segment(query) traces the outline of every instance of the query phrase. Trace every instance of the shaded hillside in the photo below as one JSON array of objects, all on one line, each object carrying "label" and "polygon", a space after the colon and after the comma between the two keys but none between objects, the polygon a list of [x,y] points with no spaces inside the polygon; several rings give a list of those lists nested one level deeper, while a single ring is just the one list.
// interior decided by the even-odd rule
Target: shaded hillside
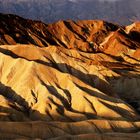
[{"label": "shaded hillside", "polygon": [[45,24],[39,21],[26,20],[20,17],[12,15],[7,15],[1,14],[0,16],[2,20],[0,22],[0,44],[7,44],[11,45],[18,44],[31,44],[36,45],[42,47],[46,47],[50,45],[61,46],[65,47],[66,48],[73,48],[78,49],[82,51],[87,51],[91,52],[95,51],[95,47],[101,43],[108,34],[112,31],[115,31],[120,27],[103,21],[96,20],[98,21],[91,20],[83,21],[76,21],[78,22],[72,21],[60,21],[53,24]]},{"label": "shaded hillside", "polygon": [[[33,139],[37,138],[44,139],[87,139],[112,140],[112,136],[114,140],[139,139],[140,121],[140,93],[140,44],[139,39],[140,27],[138,22],[128,26],[123,27],[103,21],[92,20],[84,21],[60,21],[53,24],[45,24],[37,21],[28,20],[12,15],[1,15],[0,26],[1,41],[0,50],[0,122],[0,139]],[[18,31],[18,38],[16,35]]]}]

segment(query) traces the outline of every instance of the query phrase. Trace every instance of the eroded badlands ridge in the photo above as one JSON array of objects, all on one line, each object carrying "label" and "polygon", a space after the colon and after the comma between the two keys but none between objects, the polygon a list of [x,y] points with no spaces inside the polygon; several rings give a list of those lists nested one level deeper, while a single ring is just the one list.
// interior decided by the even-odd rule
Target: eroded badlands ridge
[{"label": "eroded badlands ridge", "polygon": [[140,34],[140,23],[135,23],[127,27],[123,27],[102,21],[96,21],[92,20],[88,21],[60,21],[56,23],[47,25],[43,23],[23,19],[13,15],[6,15],[0,14],[0,40],[1,44],[0,49],[0,121],[0,139],[34,138],[49,139],[108,139],[122,140],[129,139],[139,139],[140,123],[140,85],[140,44],[139,40]]}]

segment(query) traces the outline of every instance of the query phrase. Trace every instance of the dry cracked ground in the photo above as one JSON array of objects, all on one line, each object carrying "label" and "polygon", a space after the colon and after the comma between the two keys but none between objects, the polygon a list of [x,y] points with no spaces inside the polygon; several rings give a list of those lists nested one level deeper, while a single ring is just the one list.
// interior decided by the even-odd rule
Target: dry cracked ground
[{"label": "dry cracked ground", "polygon": [[125,27],[102,21],[95,20],[77,21],[61,21],[51,24],[46,24],[39,21],[28,20],[14,15],[8,15],[0,14],[0,101],[0,139],[17,139],[15,140],[28,139],[67,140],[80,140],[84,139],[89,140],[118,140],[140,140],[140,22]]}]

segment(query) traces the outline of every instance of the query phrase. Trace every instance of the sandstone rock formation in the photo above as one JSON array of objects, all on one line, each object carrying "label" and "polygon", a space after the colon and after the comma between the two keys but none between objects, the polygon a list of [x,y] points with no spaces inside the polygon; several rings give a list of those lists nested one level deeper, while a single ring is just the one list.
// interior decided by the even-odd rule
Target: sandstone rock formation
[{"label": "sandstone rock formation", "polygon": [[0,27],[0,87],[0,139],[33,139],[37,138],[42,139],[88,139],[111,140],[113,136],[113,140],[126,140],[139,139],[140,135],[140,93],[140,44],[139,39],[140,27],[140,23],[135,23],[132,25],[124,27],[103,21],[61,21],[47,25],[43,23],[24,19],[13,15],[5,15],[1,14]]}]

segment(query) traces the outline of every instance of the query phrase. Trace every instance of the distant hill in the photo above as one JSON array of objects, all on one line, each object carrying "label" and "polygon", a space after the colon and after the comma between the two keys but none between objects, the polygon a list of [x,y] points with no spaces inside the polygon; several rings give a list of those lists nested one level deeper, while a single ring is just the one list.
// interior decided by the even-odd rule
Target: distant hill
[{"label": "distant hill", "polygon": [[101,19],[113,22],[116,22],[120,24],[130,24],[132,19],[133,20],[139,20],[140,18],[140,7],[139,9],[140,1],[138,0],[29,0],[0,0],[0,12],[17,14],[26,18],[41,20],[48,23],[57,21],[58,20],[63,19],[61,20],[70,19],[76,20],[79,19]]}]

